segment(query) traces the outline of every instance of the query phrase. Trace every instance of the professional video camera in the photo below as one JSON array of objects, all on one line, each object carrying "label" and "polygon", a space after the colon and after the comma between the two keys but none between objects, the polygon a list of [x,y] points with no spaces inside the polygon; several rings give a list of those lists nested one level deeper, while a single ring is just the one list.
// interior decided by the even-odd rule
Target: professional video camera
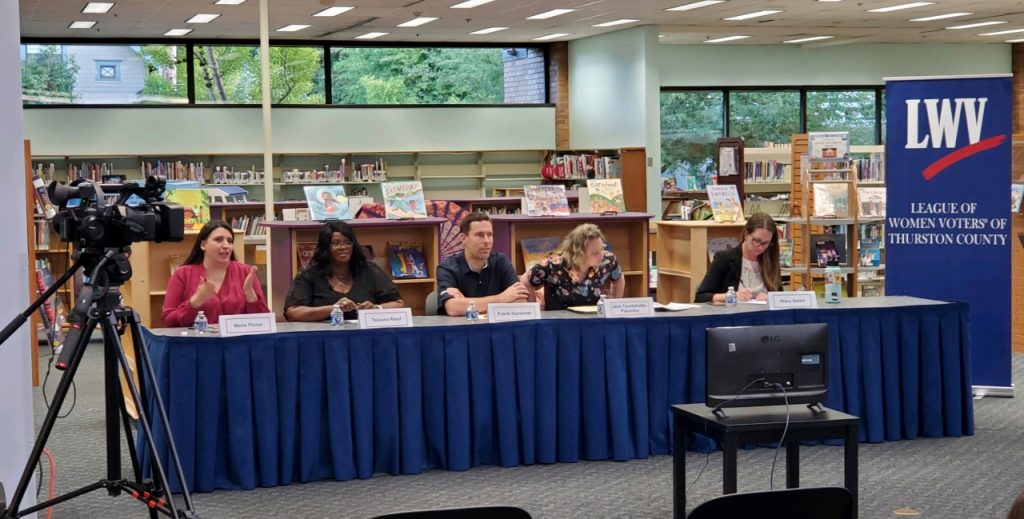
[{"label": "professional video camera", "polygon": [[[49,185],[48,192],[52,203],[60,209],[53,219],[55,228],[63,240],[77,245],[81,248],[123,248],[133,242],[150,241],[182,241],[184,237],[184,211],[180,205],[162,202],[162,197],[165,190],[166,181],[164,177],[149,176],[143,186],[133,183],[102,186],[80,179],[68,185],[61,185],[54,182]],[[105,191],[117,195],[116,200],[111,200]]]}]

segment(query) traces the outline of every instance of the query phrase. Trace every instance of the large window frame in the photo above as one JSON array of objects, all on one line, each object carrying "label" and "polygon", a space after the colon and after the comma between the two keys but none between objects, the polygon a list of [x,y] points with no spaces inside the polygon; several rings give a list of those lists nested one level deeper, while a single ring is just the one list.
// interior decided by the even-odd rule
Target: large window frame
[{"label": "large window frame", "polygon": [[[323,108],[328,107],[351,108],[415,108],[460,107],[464,108],[481,107],[549,107],[555,104],[551,102],[550,53],[551,44],[534,42],[527,43],[485,44],[439,42],[425,43],[390,42],[384,43],[362,42],[332,42],[301,40],[274,40],[269,47],[309,47],[322,48],[324,57],[330,56],[331,50],[344,47],[411,48],[496,48],[501,49],[514,48],[518,49],[529,48],[539,49],[543,53],[544,69],[544,102],[534,103],[509,103],[491,104],[475,103],[413,104],[337,104],[333,103],[331,59],[323,59],[321,63],[323,73],[325,102],[321,104],[299,104],[273,103],[273,107]],[[128,39],[124,38],[65,38],[22,38],[20,45],[175,45],[185,47],[187,68],[186,82],[188,98],[187,103],[147,104],[120,103],[114,104],[22,104],[26,108],[36,109],[59,108],[87,108],[120,107],[145,108],[218,107],[235,108],[239,107],[252,108],[255,104],[217,103],[196,103],[194,51],[197,46],[259,46],[259,40],[240,39],[188,40],[157,38]]]}]

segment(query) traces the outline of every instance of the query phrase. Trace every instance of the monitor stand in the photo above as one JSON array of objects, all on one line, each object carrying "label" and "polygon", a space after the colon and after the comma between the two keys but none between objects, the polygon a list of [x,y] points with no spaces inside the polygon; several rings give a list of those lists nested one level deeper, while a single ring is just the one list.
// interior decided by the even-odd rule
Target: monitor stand
[{"label": "monitor stand", "polygon": [[820,402],[816,402],[807,405],[807,408],[815,414],[824,413],[825,411],[824,407],[822,406]]}]

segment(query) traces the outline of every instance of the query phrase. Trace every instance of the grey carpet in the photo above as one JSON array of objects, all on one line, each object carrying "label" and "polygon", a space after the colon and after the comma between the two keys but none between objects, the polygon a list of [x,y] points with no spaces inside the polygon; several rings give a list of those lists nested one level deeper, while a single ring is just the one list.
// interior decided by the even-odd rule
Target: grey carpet
[{"label": "grey carpet", "polygon": [[[197,510],[203,518],[281,517],[310,518],[328,517],[365,518],[391,511],[491,504],[508,504],[522,507],[539,519],[588,518],[671,518],[672,457],[660,456],[643,460],[588,462],[510,468],[480,467],[464,472],[433,471],[413,476],[378,475],[368,480],[328,481],[246,491],[220,491],[194,495]],[[1020,448],[1024,447],[1024,398],[988,398],[975,401],[977,432],[971,437],[916,440],[860,445],[860,516],[864,518],[892,518],[896,509],[910,508],[921,512],[916,517],[931,519],[1002,518],[1024,484],[1024,465]],[[48,447],[56,459],[58,493],[78,488],[104,477],[103,418],[101,346],[95,343],[88,351],[77,379],[77,402],[71,415],[58,421]],[[142,506],[127,496],[111,497],[104,492],[95,492],[54,507],[54,518],[147,517]],[[721,453],[704,454],[690,453],[687,460],[688,508],[721,494]],[[801,484],[806,485],[842,485],[842,446],[804,447],[801,452]],[[739,453],[739,491],[767,490],[774,449],[760,448]],[[775,488],[785,487],[785,454],[780,452],[775,474]],[[1024,380],[1024,355],[1013,355],[1014,380]],[[45,412],[41,390],[35,391],[37,429]],[[56,387],[59,372],[54,371],[46,388],[51,394]],[[45,372],[48,358],[41,358],[41,371]],[[693,483],[707,459],[706,470]]]}]

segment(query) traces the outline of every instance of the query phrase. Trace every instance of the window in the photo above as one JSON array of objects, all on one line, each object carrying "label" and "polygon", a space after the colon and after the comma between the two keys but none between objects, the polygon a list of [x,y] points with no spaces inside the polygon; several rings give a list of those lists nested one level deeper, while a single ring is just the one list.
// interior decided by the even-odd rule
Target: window
[{"label": "window", "polygon": [[837,90],[833,91],[807,91],[807,131],[848,131],[850,135],[850,143],[856,145],[866,145],[875,144],[877,123],[875,119],[875,90]]},{"label": "window", "polygon": [[[194,47],[195,98],[196,104],[257,104],[262,102],[260,52],[257,46],[228,46],[198,45]],[[275,104],[325,104],[323,53],[322,47],[271,47],[270,52],[271,102]]]},{"label": "window", "polygon": [[546,102],[546,72],[543,48],[514,48],[504,49],[496,47],[475,48],[433,47],[339,47],[331,49],[332,103],[349,105],[374,104],[525,104]]},{"label": "window", "polygon": [[745,138],[746,146],[755,147],[763,146],[767,143],[789,143],[792,135],[801,131],[800,116],[800,92],[796,90],[775,91],[769,90],[759,90],[755,91],[730,91],[729,96],[729,136]]},{"label": "window", "polygon": [[724,135],[724,95],[722,91],[681,91],[677,92],[661,92],[661,135],[662,177],[663,185],[681,189],[702,189],[708,184],[715,169],[713,159],[716,140]]},{"label": "window", "polygon": [[96,81],[118,81],[121,79],[120,74],[120,61],[102,60],[96,60],[96,66],[97,70],[96,75]]}]

